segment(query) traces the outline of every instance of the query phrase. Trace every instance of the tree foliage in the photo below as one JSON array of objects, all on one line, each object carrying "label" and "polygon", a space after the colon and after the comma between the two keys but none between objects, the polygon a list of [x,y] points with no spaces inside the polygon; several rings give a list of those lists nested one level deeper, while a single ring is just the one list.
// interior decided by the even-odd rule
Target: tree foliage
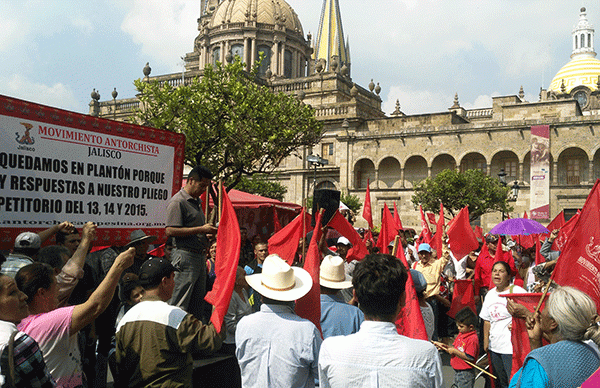
[{"label": "tree foliage", "polygon": [[284,200],[284,196],[288,189],[277,181],[267,180],[265,176],[261,175],[256,175],[250,178],[246,177],[242,177],[238,184],[236,185],[236,189],[249,193],[258,195],[282,201]]},{"label": "tree foliage", "polygon": [[359,197],[355,195],[348,193],[344,193],[343,191],[341,192],[340,201],[343,203],[355,214],[361,209],[363,204],[361,202]]},{"label": "tree foliage", "polygon": [[190,84],[173,87],[167,83],[135,81],[135,85],[140,93],[139,97],[142,102],[142,109],[135,115],[138,121],[146,125],[186,135],[185,163],[191,166],[201,164],[211,169],[216,176],[229,182],[229,188],[236,186],[243,176],[268,173],[274,170],[282,160],[303,146],[312,146],[320,140],[322,133],[322,123],[316,120],[313,108],[284,93],[273,93],[265,85],[260,85],[256,76],[257,66],[248,74],[237,56],[233,63],[225,65],[207,66],[201,78],[193,80]]},{"label": "tree foliage", "polygon": [[513,210],[508,201],[508,193],[510,188],[503,185],[498,180],[486,175],[479,170],[468,170],[462,173],[453,169],[445,169],[434,177],[426,179],[415,186],[412,201],[416,206],[421,205],[425,211],[439,212],[440,202],[453,218],[463,207],[468,206],[471,222],[486,213],[496,211],[508,213]]}]

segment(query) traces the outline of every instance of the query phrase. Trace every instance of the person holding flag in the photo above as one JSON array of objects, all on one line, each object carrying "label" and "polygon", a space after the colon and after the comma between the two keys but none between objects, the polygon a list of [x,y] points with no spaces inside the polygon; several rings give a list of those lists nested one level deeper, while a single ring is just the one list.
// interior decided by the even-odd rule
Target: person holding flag
[{"label": "person holding flag", "polygon": [[[597,346],[600,342],[600,328],[595,303],[588,295],[574,288],[568,287],[559,287],[551,293],[544,309],[528,319],[528,330],[532,351],[527,355],[523,367],[515,373],[510,384],[510,388],[526,387],[531,388],[546,387],[577,388],[600,367],[600,360]],[[550,345],[541,346],[541,340],[543,335],[550,339]]]}]

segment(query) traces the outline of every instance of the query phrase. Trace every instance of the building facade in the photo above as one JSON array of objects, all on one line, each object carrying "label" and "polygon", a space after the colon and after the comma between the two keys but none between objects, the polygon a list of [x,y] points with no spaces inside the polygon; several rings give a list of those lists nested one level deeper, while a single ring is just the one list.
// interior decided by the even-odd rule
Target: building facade
[{"label": "building facade", "polygon": [[[523,90],[512,96],[494,97],[491,108],[469,110],[462,108],[457,94],[451,107],[445,112],[411,115],[402,114],[398,103],[396,110],[388,115],[381,111],[380,87],[372,82],[365,88],[355,84],[350,75],[350,46],[344,38],[338,0],[324,0],[317,37],[304,36],[302,25],[293,9],[283,0],[202,0],[194,51],[186,55],[186,73],[152,76],[148,64],[144,69],[144,79],[179,85],[201,75],[205,64],[228,61],[238,54],[248,66],[263,56],[260,73],[272,91],[292,94],[314,108],[318,119],[324,123],[324,134],[320,144],[301,151],[301,158],[291,156],[277,168],[276,178],[288,188],[285,201],[300,203],[316,188],[334,188],[363,198],[369,181],[375,223],[379,222],[384,203],[396,202],[404,225],[419,226],[421,221],[411,201],[414,184],[447,168],[481,170],[494,178],[503,171],[510,186],[518,183],[519,191],[513,203],[515,218],[530,210],[533,196],[540,194],[531,188],[531,126],[549,126],[549,219],[564,210],[567,217],[582,206],[595,180],[600,177],[600,63],[593,48],[594,28],[588,21],[585,9],[580,10],[579,20],[572,32],[573,48],[570,61],[557,73],[548,89],[541,89],[538,102],[525,101]],[[136,98],[100,102],[93,98],[89,113],[125,121],[140,104]],[[481,225],[487,231],[501,219],[500,212],[482,216]],[[328,160],[326,165],[311,164],[307,157],[312,154]],[[367,226],[362,217],[357,217],[357,226]]]}]

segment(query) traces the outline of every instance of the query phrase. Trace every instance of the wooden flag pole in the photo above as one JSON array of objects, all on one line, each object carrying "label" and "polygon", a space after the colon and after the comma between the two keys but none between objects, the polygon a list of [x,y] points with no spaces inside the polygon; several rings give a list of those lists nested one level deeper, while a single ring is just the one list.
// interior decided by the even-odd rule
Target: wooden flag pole
[{"label": "wooden flag pole", "polygon": [[300,264],[303,268],[303,266],[305,260],[307,248],[306,245],[306,218],[305,216],[307,201],[306,197],[303,201],[302,212],[301,211],[302,221],[302,229],[303,227],[302,236],[302,257],[300,263]]},{"label": "wooden flag pole", "polygon": [[205,197],[206,201],[204,209],[204,213],[206,217],[208,217],[209,205],[210,198],[210,194],[209,189],[210,185],[209,184],[206,188],[205,193],[206,193]]},{"label": "wooden flag pole", "polygon": [[486,374],[492,378],[495,379],[497,379],[497,377],[485,370],[475,364],[463,359],[463,361],[464,361],[471,366]]},{"label": "wooden flag pole", "polygon": [[221,179],[220,179],[218,183],[218,191],[219,189],[218,196],[218,208],[217,219],[217,223],[219,222],[222,216],[223,195],[223,183]]},{"label": "wooden flag pole", "polygon": [[401,236],[397,235],[396,236],[394,240],[394,245],[392,251],[392,255],[396,257],[397,252],[399,248],[398,249],[400,237]]}]

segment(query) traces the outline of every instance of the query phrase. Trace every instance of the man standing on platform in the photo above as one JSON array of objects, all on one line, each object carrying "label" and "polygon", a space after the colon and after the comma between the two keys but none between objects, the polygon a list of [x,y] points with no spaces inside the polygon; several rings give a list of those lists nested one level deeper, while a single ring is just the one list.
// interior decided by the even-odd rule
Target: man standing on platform
[{"label": "man standing on platform", "polygon": [[170,303],[183,309],[200,319],[202,315],[202,301],[206,293],[206,249],[208,245],[207,234],[216,234],[217,228],[207,223],[199,200],[200,196],[211,183],[212,172],[203,166],[196,166],[190,172],[185,186],[169,200],[167,206],[166,235],[175,239],[174,249],[171,254],[171,260],[174,266],[178,271],[175,275],[175,286]]}]

